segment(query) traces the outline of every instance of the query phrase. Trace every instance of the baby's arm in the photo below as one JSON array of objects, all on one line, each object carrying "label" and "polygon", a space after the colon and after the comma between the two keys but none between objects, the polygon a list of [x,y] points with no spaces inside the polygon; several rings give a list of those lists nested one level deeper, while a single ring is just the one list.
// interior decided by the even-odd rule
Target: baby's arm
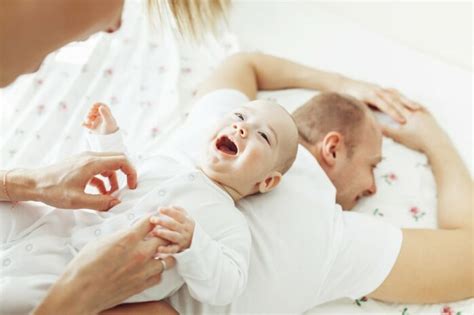
[{"label": "baby's arm", "polygon": [[160,209],[161,216],[153,216],[149,220],[158,226],[152,232],[157,236],[169,241],[170,245],[158,247],[158,253],[173,253],[177,263],[178,271],[185,281],[192,296],[201,302],[216,305],[225,305],[234,301],[244,291],[247,281],[251,241],[250,233],[247,226],[236,226],[223,228],[223,232],[218,241],[211,238],[193,219],[189,217],[183,209],[175,207]]}]

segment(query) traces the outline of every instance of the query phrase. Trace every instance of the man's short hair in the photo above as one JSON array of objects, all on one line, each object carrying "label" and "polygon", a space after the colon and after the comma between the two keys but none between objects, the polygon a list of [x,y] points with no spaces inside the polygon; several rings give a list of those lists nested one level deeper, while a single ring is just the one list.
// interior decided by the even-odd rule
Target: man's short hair
[{"label": "man's short hair", "polygon": [[322,93],[312,98],[303,105],[294,111],[293,116],[298,129],[299,137],[306,143],[313,145],[322,140],[327,133],[334,131],[341,133],[344,138],[344,143],[348,148],[348,157],[352,156],[354,148],[358,143],[361,137],[361,133],[368,120],[368,109],[363,103],[348,95],[335,93]]}]

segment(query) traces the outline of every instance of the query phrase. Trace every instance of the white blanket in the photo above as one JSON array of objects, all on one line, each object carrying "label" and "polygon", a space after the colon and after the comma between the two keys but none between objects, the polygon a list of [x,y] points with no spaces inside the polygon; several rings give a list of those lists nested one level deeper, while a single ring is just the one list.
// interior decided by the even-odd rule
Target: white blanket
[{"label": "white blanket", "polygon": [[[96,35],[84,43],[70,45],[58,52],[50,55],[37,74],[21,77],[16,83],[0,92],[1,113],[0,164],[2,169],[17,167],[37,167],[61,160],[86,148],[85,133],[81,126],[81,122],[93,102],[101,101],[110,105],[120,125],[127,132],[125,140],[131,151],[138,152],[153,149],[178,126],[182,123],[191,104],[191,98],[197,84],[226,56],[239,50],[238,40],[231,32],[225,33],[220,40],[211,40],[200,46],[184,45],[171,37],[152,31],[141,6],[134,2],[127,2],[122,29],[112,36],[103,34]],[[404,227],[436,227],[435,185],[425,156],[402,147],[389,140],[384,140],[384,160],[376,171],[378,194],[358,205],[357,210]],[[316,307],[309,313],[324,314],[442,314],[444,308],[447,314],[472,314],[472,300],[442,305],[396,305],[362,299],[357,301],[343,300]],[[289,91],[259,94],[260,98],[273,97],[291,110],[311,96],[313,92],[293,90]],[[377,40],[388,49],[398,50],[405,62],[417,63],[424,60],[419,54],[413,53],[356,29],[356,33],[376,46]],[[457,85],[466,86],[466,77],[459,74],[459,70],[425,60],[435,74],[439,70],[444,78],[451,76]],[[446,100],[457,100],[457,95],[442,94],[439,87],[433,95],[422,95],[422,100],[438,100],[447,104]],[[410,85],[411,95],[421,96],[427,88],[417,90],[422,81],[417,80],[416,84]],[[470,115],[471,108],[457,108],[454,116]],[[322,67],[331,68],[331,64],[322,51]],[[366,66],[375,74],[379,69],[367,61]],[[370,62],[370,48],[366,48],[366,60]],[[443,122],[446,127],[460,128],[449,122]],[[462,153],[465,159],[471,158],[471,151]],[[361,52],[358,56],[359,63],[365,57]],[[347,32],[354,35],[354,29],[345,28]],[[348,68],[348,73],[356,71],[357,67]],[[345,67],[333,68],[343,73]],[[464,140],[458,140],[456,145],[461,146]],[[435,115],[445,115],[446,109]]]}]

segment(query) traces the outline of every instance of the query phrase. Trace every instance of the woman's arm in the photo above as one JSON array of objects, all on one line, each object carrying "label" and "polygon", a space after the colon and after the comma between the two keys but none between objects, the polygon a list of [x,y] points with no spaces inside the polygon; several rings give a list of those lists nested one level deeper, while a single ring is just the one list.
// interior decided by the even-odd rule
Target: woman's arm
[{"label": "woman's arm", "polygon": [[[149,217],[145,217],[130,229],[124,230],[103,238],[84,247],[68,266],[66,270],[57,282],[51,287],[42,303],[32,313],[37,315],[48,314],[95,314],[115,306],[131,296],[159,283],[164,264],[158,260],[154,258],[157,247],[167,242],[155,237],[145,240],[155,225],[149,223]],[[166,266],[173,267],[175,262],[171,256],[165,259]]]},{"label": "woman's arm", "polygon": [[97,153],[87,152],[70,158],[62,162],[47,167],[36,169],[22,169],[5,171],[0,171],[0,201],[39,201],[54,207],[72,209],[85,208],[99,210],[108,210],[121,201],[109,195],[97,195],[87,194],[83,191],[90,180],[103,181],[95,176],[100,174],[108,177],[111,187],[110,193],[118,189],[116,170],[120,170],[126,175],[129,188],[135,189],[137,184],[137,173],[124,154],[118,153]]},{"label": "woman's arm", "polygon": [[409,117],[406,124],[398,129],[384,127],[384,134],[411,148],[424,152],[428,158],[437,184],[438,218],[439,229],[435,230],[421,229],[404,229],[402,247],[394,267],[385,281],[370,296],[374,298],[390,302],[409,303],[436,303],[447,302],[474,297],[474,257],[473,224],[474,216],[472,200],[473,183],[468,170],[448,137],[430,114],[422,110],[413,112]]}]

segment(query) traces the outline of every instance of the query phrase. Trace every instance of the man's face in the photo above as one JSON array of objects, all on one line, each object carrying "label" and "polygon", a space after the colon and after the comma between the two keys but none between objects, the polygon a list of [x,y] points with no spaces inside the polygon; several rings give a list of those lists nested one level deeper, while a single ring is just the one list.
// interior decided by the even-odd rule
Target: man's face
[{"label": "man's face", "polygon": [[73,41],[84,40],[95,33],[101,31],[112,32],[117,30],[120,26],[124,0],[43,0],[39,1],[23,0],[15,0],[13,1],[0,1],[0,44],[2,48],[0,52],[0,87],[4,87],[14,81],[16,77],[22,74],[34,72],[38,69],[45,57],[50,53]]},{"label": "man's face", "polygon": [[361,141],[354,147],[352,156],[343,158],[338,167],[330,177],[337,190],[336,201],[341,205],[343,209],[348,210],[352,209],[360,198],[375,194],[376,190],[376,186],[374,178],[374,169],[381,160],[382,136],[380,129],[375,125],[375,121],[371,123],[362,134]]},{"label": "man's face", "polygon": [[258,100],[251,102],[231,112],[216,125],[209,139],[201,166],[203,170],[210,178],[235,190],[244,195],[253,193],[257,183],[265,179],[267,175],[273,171],[278,164],[282,149],[292,141],[297,141],[297,133],[293,121],[283,108],[272,103]]}]

